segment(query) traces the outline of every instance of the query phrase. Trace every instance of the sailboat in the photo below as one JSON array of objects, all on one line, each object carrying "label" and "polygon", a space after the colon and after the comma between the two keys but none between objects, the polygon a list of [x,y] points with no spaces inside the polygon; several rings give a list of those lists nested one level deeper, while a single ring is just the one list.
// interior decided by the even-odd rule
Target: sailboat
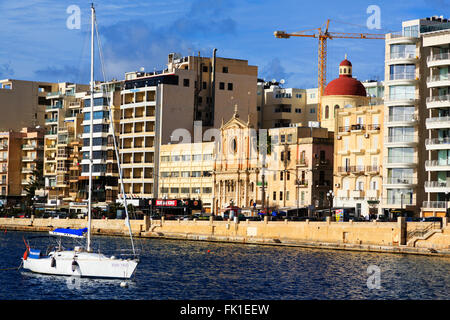
[{"label": "sailboat", "polygon": [[[134,275],[139,261],[134,247],[125,194],[123,184],[122,174],[115,136],[114,137],[114,144],[119,170],[121,189],[123,195],[126,217],[125,222],[128,227],[133,251],[133,257],[127,259],[114,256],[107,256],[101,253],[96,253],[92,251],[91,234],[92,194],[93,133],[94,83],[94,44],[95,10],[93,3],[91,6],[91,68],[90,91],[90,152],[89,175],[88,218],[88,224],[87,228],[77,229],[68,229],[60,228],[49,232],[53,236],[66,237],[86,239],[85,246],[75,246],[73,250],[67,250],[62,247],[61,242],[46,254],[41,253],[41,251],[30,247],[28,243],[24,240],[25,244],[27,248],[22,258],[23,268],[32,272],[51,275],[75,276],[84,277],[129,279]],[[109,112],[110,116],[110,125],[113,125],[111,112]]]}]

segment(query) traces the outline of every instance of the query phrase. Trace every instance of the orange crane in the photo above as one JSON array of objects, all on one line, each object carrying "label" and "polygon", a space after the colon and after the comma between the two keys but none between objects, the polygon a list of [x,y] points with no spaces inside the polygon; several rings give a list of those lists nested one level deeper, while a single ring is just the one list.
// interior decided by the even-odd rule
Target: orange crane
[{"label": "orange crane", "polygon": [[321,122],[321,107],[322,97],[326,82],[326,71],[327,49],[327,39],[341,38],[356,39],[385,39],[384,34],[353,33],[329,32],[328,30],[330,19],[328,19],[324,27],[317,28],[291,33],[287,33],[284,31],[275,31],[274,34],[276,38],[290,38],[291,36],[300,37],[310,37],[319,39],[318,80],[318,107],[317,113],[318,121]]}]

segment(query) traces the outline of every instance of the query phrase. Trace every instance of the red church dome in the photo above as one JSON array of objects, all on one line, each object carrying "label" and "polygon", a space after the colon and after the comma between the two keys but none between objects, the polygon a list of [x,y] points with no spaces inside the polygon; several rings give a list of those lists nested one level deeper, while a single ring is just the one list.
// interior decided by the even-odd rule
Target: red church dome
[{"label": "red church dome", "polygon": [[343,95],[362,96],[366,97],[367,95],[366,90],[362,83],[356,79],[352,77],[352,65],[350,61],[345,59],[339,64],[339,78],[335,79],[329,83],[326,87],[324,91],[324,96],[339,95]]}]

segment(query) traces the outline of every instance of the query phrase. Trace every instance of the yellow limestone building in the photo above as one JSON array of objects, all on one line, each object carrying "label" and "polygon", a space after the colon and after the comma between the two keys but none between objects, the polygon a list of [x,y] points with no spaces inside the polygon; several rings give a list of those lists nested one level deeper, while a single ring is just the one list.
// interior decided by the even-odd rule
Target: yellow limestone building
[{"label": "yellow limestone building", "polygon": [[362,216],[367,217],[371,215],[381,214],[383,182],[382,174],[383,152],[383,105],[372,106],[350,107],[337,110],[336,115],[337,132],[335,136],[334,172],[334,203],[336,207],[351,208],[355,209],[356,216]]}]

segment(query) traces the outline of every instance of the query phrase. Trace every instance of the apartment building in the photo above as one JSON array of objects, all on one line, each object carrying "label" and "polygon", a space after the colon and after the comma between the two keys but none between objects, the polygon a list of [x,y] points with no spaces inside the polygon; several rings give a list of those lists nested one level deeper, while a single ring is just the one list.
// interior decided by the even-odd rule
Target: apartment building
[{"label": "apartment building", "polygon": [[180,144],[172,144],[162,145],[160,151],[160,168],[158,178],[160,188],[159,197],[165,199],[193,199],[201,201],[204,211],[208,213],[212,212],[214,200],[213,189],[214,182],[212,173],[214,169],[215,155],[214,142],[206,142],[202,143]]},{"label": "apartment building", "polygon": [[46,97],[49,92],[57,91],[58,84],[54,83],[40,82],[9,79],[0,80],[0,108],[2,116],[0,119],[0,130],[8,130],[19,131],[25,127],[31,127],[33,128],[37,126],[44,127],[45,123],[46,107],[48,104]]},{"label": "apartment building", "polygon": [[312,208],[319,209],[328,208],[330,204],[327,198],[327,193],[332,190],[333,178],[333,134],[325,128],[315,128],[296,125],[290,127],[269,129],[269,135],[271,139],[271,152],[268,163],[267,178],[268,183],[267,190],[267,204],[271,207],[294,212],[298,210],[300,215],[311,215],[315,214]]},{"label": "apartment building", "polygon": [[75,96],[88,89],[88,85],[83,85],[68,83],[59,83],[55,90],[46,94],[46,98],[47,102],[45,120],[46,132],[44,140],[44,168],[43,172],[45,179],[45,186],[48,197],[47,201],[49,206],[63,206],[65,201],[74,201],[79,198],[78,191],[78,177],[79,171],[78,164],[81,159],[77,145],[81,139],[82,101]]},{"label": "apartment building", "polygon": [[37,127],[39,128],[24,128],[19,132],[22,140],[21,150],[21,184],[22,190],[21,195],[26,196],[27,194],[24,189],[32,180],[36,180],[42,178],[36,176],[36,173],[42,174],[44,159],[44,142],[45,128]]},{"label": "apartment building", "polygon": [[0,132],[0,198],[2,202],[11,205],[20,203],[23,197],[27,195],[24,189],[29,183],[32,177],[35,178],[35,170],[38,171],[42,170],[43,160],[43,146],[44,128],[30,128],[26,127],[19,131],[11,131]]},{"label": "apartment building", "polygon": [[292,124],[299,124],[307,127],[309,121],[317,121],[316,110],[316,106],[307,107],[307,90],[295,88],[283,88],[281,83],[277,82],[269,82],[259,79],[257,86],[257,110],[259,114],[258,127],[265,129],[283,127],[288,127]]},{"label": "apartment building", "polygon": [[336,124],[338,129],[334,141],[335,150],[334,155],[334,206],[341,208],[353,208],[357,216],[365,216],[381,214],[381,210],[383,185],[396,185],[403,182],[406,177],[396,176],[394,172],[383,181],[382,174],[384,130],[384,105],[373,106],[345,107],[336,111]]},{"label": "apartment building", "polygon": [[[434,17],[402,22],[402,31],[398,33],[391,33],[386,35],[385,80],[385,123],[387,136],[385,140],[384,153],[385,159],[383,175],[387,177],[395,175],[405,177],[403,185],[385,185],[384,209],[405,209],[417,215],[422,211],[434,212],[433,206],[442,206],[443,193],[439,196],[438,190],[433,188],[433,182],[437,181],[436,172],[445,172],[445,165],[441,166],[437,161],[439,156],[444,156],[445,148],[438,136],[445,137],[435,123],[431,125],[432,119],[425,122],[427,118],[433,119],[441,112],[445,113],[445,109],[440,109],[434,98],[439,96],[439,88],[446,88],[446,84],[440,80],[440,71],[445,79],[446,69],[445,63],[439,66],[439,62],[431,62],[432,57],[446,45],[442,35],[433,37],[438,33],[448,28],[448,20],[442,18]],[[427,135],[425,130],[426,126],[429,130]],[[423,185],[428,180],[426,189]]]},{"label": "apartment building", "polygon": [[[120,148],[119,132],[120,134],[121,92],[123,83],[120,81],[113,81],[106,83],[96,84],[93,95],[93,108],[91,108],[91,91],[81,92],[75,96],[83,102],[81,127],[83,128],[81,154],[82,152],[81,169],[81,174],[79,178],[79,190],[80,198],[84,199],[88,198],[90,167],[89,169],[91,147],[90,140],[91,130],[92,132],[92,200],[99,206],[106,206],[107,203],[116,202],[118,195],[118,171],[117,160],[114,145],[113,131],[115,133],[117,148]],[[93,125],[91,129],[91,110],[93,115],[92,120]],[[112,118],[112,124],[110,118]]]},{"label": "apartment building", "polygon": [[[423,54],[420,58],[426,65],[428,77],[426,79],[426,117],[425,123],[427,131],[425,135],[426,160],[425,167],[426,173],[424,186],[426,195],[421,210],[421,215],[425,217],[430,216],[448,216],[448,204],[450,188],[450,77],[450,20],[435,17],[418,21],[419,28],[423,49]],[[430,20],[435,23],[430,25]]]},{"label": "apartment building", "polygon": [[384,81],[372,80],[367,80],[361,82],[365,88],[367,95],[370,99],[369,101],[369,105],[383,105],[384,103]]}]

